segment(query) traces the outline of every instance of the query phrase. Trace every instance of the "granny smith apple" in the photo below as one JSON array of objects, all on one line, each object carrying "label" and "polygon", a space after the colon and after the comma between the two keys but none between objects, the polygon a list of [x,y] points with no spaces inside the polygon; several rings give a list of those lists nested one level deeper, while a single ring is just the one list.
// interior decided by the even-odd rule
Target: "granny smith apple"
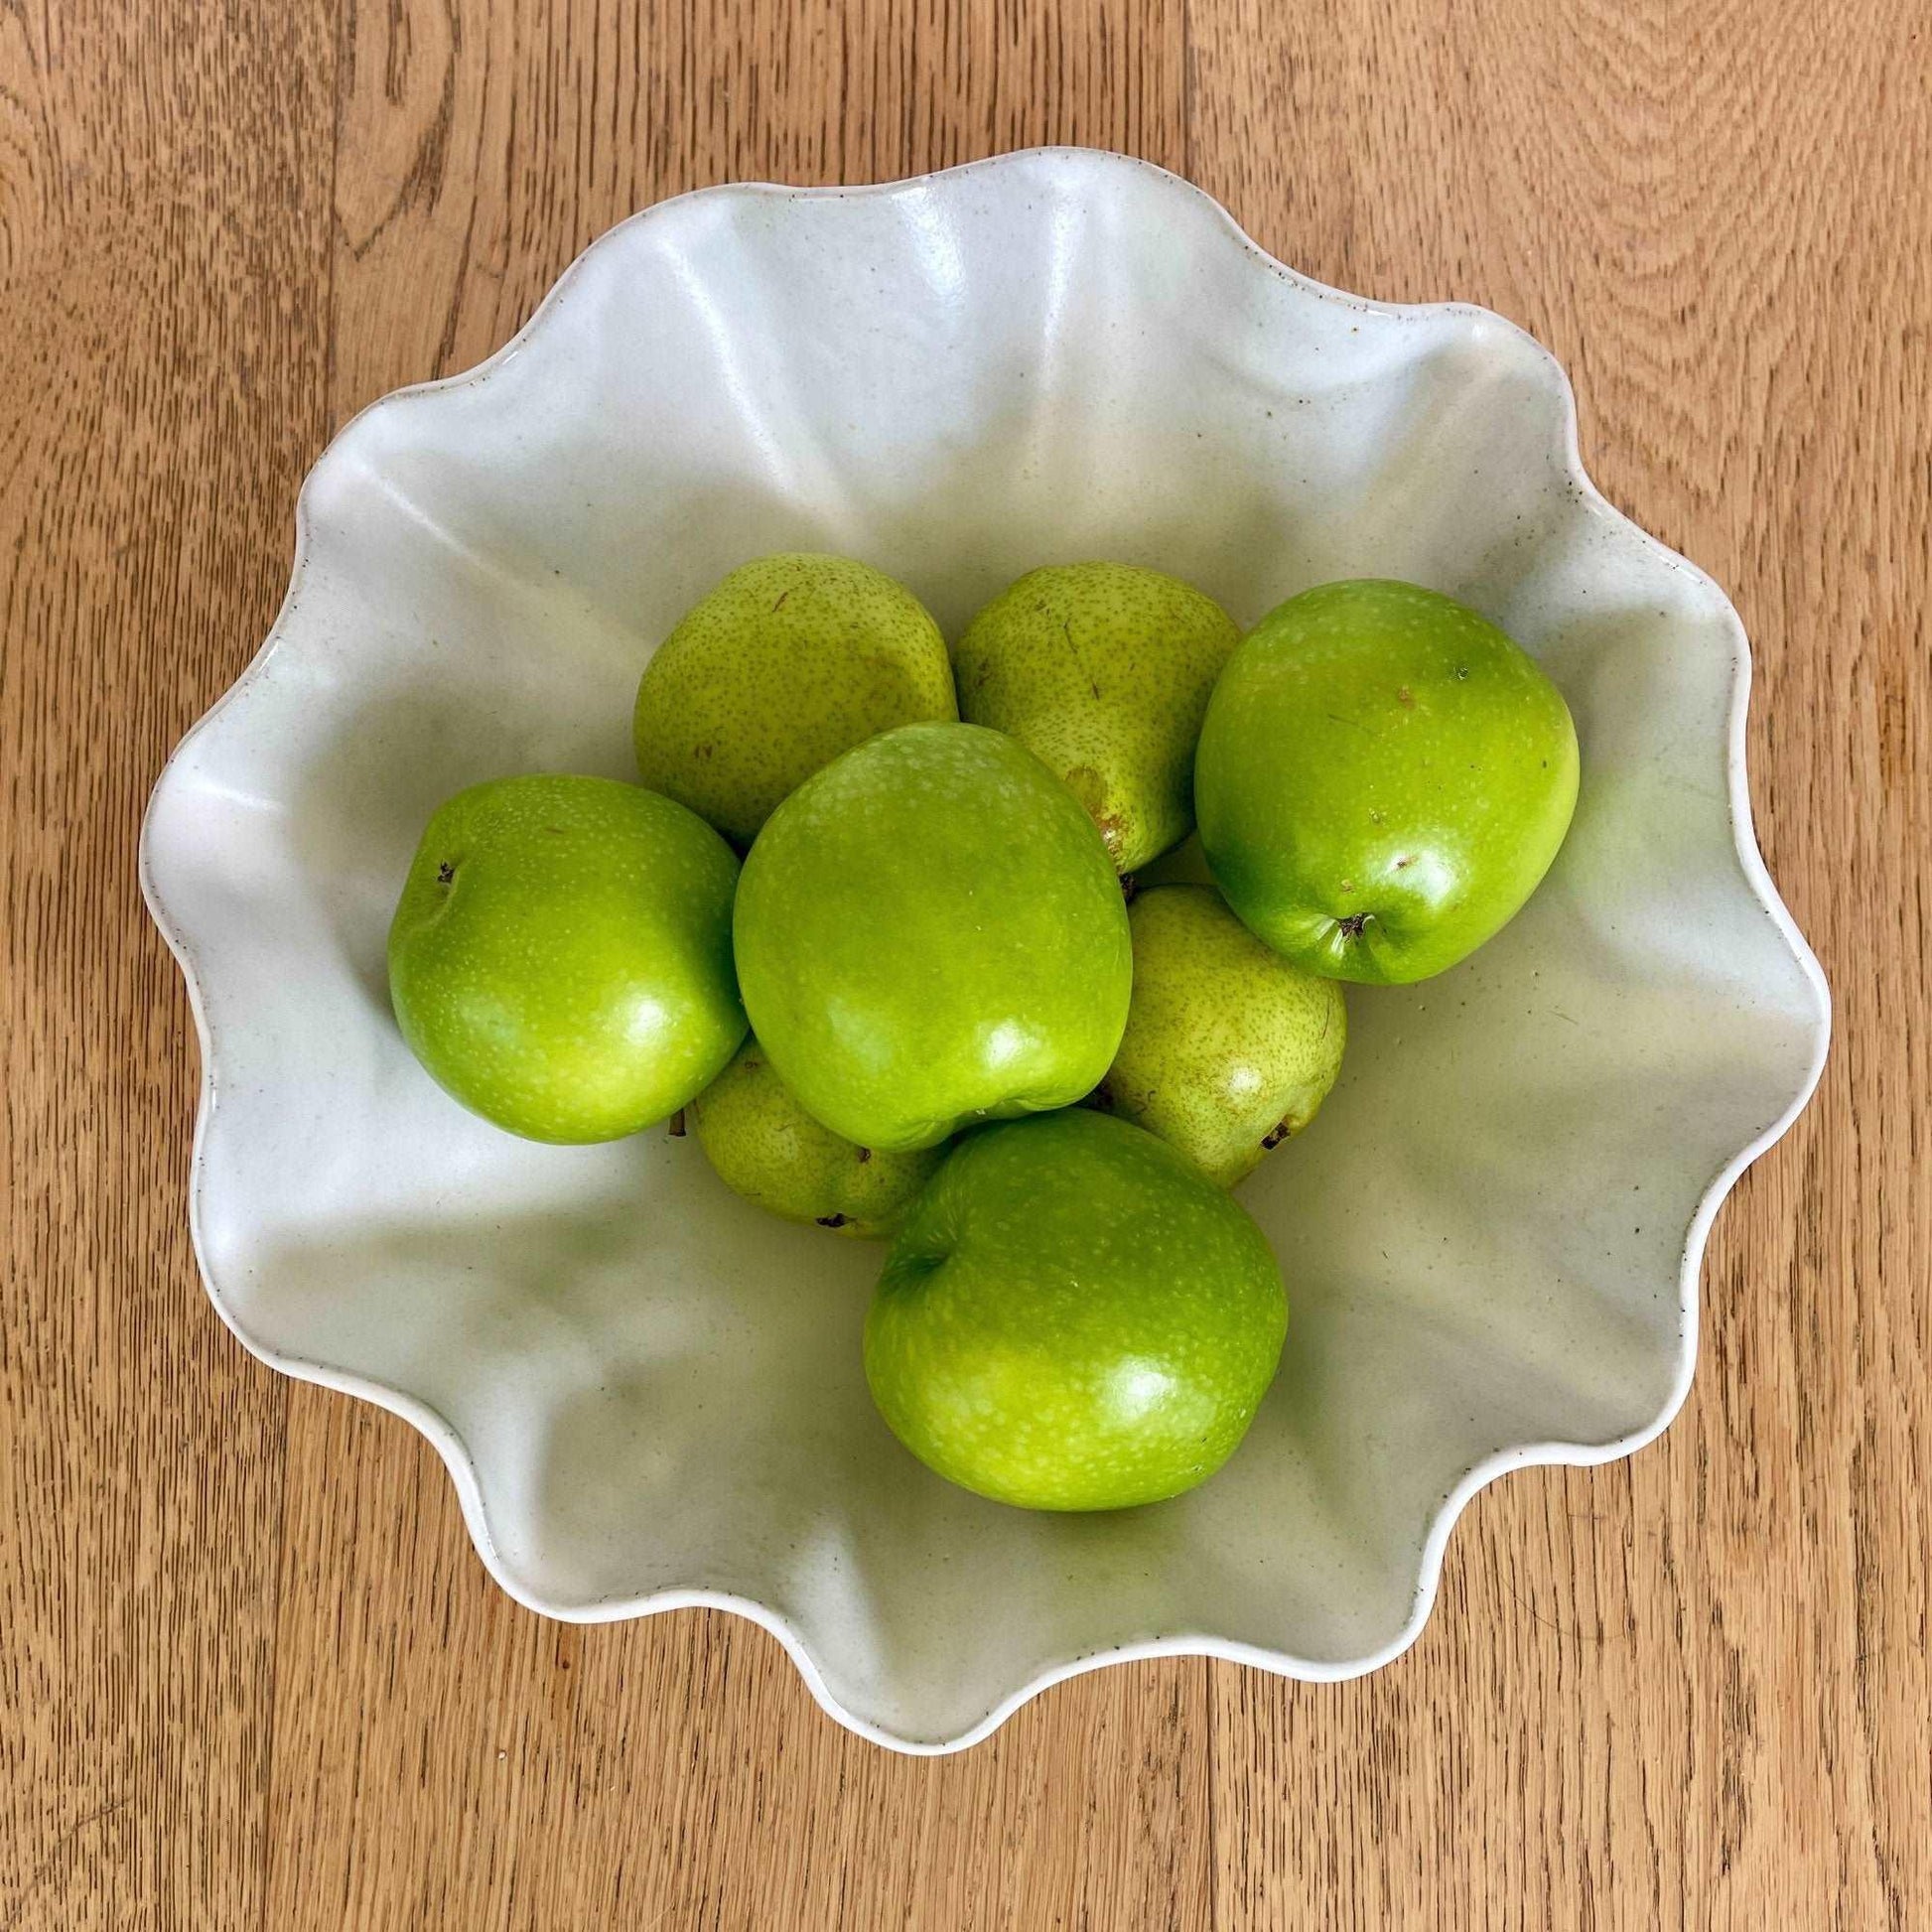
[{"label": "granny smith apple", "polygon": [[1098,1510],[1152,1502],[1188,1490],[1225,1462],[1247,1430],[1278,1368],[1288,1312],[1280,1274],[1265,1237],[1250,1217],[1167,1144],[1128,1122],[1083,1109],[984,1128],[964,1138],[920,1196],[893,1247],[865,1324],[866,1377],[883,1416],[901,1442],[939,1474],[987,1497],[1042,1510]]},{"label": "granny smith apple", "polygon": [[403,1035],[430,1074],[463,1104],[512,1133],[547,1142],[592,1143],[631,1134],[691,1101],[730,1059],[747,1028],[733,976],[729,927],[738,861],[719,834],[683,806],[636,786],[597,777],[534,774],[479,784],[450,798],[431,818],[413,861],[389,933],[388,960],[392,1003]]},{"label": "granny smith apple", "polygon": [[738,975],[755,1033],[785,1084],[812,1116],[851,1143],[892,1152],[934,1146],[971,1121],[1059,1108],[1086,1094],[1107,1070],[1126,1024],[1132,945],[1121,891],[1099,832],[1073,795],[1023,746],[997,731],[964,724],[923,723],[885,733],[831,762],[792,793],[768,819],[745,863],[734,919]]},{"label": "granny smith apple", "polygon": [[1565,699],[1540,667],[1500,629],[1460,603],[1414,585],[1380,579],[1325,584],[1290,600],[1261,621],[1232,656],[1211,698],[1195,759],[1195,807],[1203,847],[1214,879],[1241,920],[1281,954],[1311,971],[1353,981],[1404,984],[1444,971],[1488,939],[1520,909],[1554,861],[1571,821],[1579,786],[1579,741]]},{"label": "granny smith apple", "polygon": [[779,1216],[861,1239],[888,1239],[945,1156],[939,1148],[894,1154],[857,1145],[831,1132],[810,1116],[785,1086],[755,1035],[748,1037],[724,1071],[691,1103],[687,1113],[713,1169],[739,1195]]}]

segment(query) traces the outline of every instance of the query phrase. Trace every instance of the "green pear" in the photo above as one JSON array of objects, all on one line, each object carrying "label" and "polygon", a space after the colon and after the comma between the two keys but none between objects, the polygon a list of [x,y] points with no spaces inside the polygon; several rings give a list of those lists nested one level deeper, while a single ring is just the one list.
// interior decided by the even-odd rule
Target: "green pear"
[{"label": "green pear", "polygon": [[692,808],[741,847],[747,846],[777,804],[814,771],[877,733],[908,722],[957,718],[953,681],[943,637],[923,606],[899,583],[859,561],[819,554],[778,554],[735,569],[689,612],[649,660],[639,684],[632,721],[635,754],[642,782]]},{"label": "green pear", "polygon": [[1076,1109],[980,1129],[962,1139],[916,1203],[891,1250],[866,1324],[863,1353],[868,1383],[885,1420],[908,1449],[942,1476],[995,1500],[1047,1510],[1106,1510],[1157,1501],[1193,1487],[1220,1466],[1239,1444],[1277,1371],[1288,1312],[1279,1267],[1256,1222],[1164,1142],[1121,1120]]},{"label": "green pear", "polygon": [[388,964],[393,1009],[403,1035],[429,1073],[462,1103],[504,1129],[542,1142],[587,1143],[623,1137],[669,1115],[697,1095],[729,1060],[747,1029],[732,970],[731,917],[738,862],[725,840],[686,807],[633,785],[590,776],[532,775],[482,783],[453,796],[432,816],[418,847],[389,931]]},{"label": "green pear", "polygon": [[1096,1096],[1098,1105],[1162,1137],[1219,1186],[1230,1187],[1257,1167],[1266,1152],[1302,1130],[1313,1117],[1338,1076],[1347,1020],[1340,985],[1292,965],[1251,934],[1210,886],[1173,884],[1141,891],[1128,909],[1133,942],[1133,985],[1128,1022],[1119,1051]]},{"label": "green pear", "polygon": [[896,1154],[853,1144],[820,1125],[795,1100],[754,1036],[748,1037],[726,1069],[686,1110],[713,1169],[737,1193],[777,1215],[866,1239],[888,1239],[944,1157],[943,1148]]},{"label": "green pear", "polygon": [[979,612],[955,647],[954,666],[962,718],[1010,733],[1035,753],[1073,791],[1095,820],[1118,872],[1129,873],[1184,838],[1194,822],[1191,794],[1194,748],[1214,683],[1241,636],[1233,621],[1215,601],[1183,582],[1152,570],[1105,561],[1037,569],[1023,577]]},{"label": "green pear", "polygon": [[1289,600],[1263,619],[1234,654],[1213,694],[1196,756],[1195,801],[1203,847],[1214,878],[1236,914],[1274,949],[1316,973],[1359,982],[1407,984],[1448,969],[1487,940],[1520,909],[1552,865],[1570,824],[1579,789],[1578,736],[1563,696],[1534,660],[1497,626],[1449,598],[1408,583],[1367,579],[1326,584]]},{"label": "green pear", "polygon": [[752,1028],[782,1079],[810,1114],[845,1139],[876,1150],[908,1151],[939,1144],[969,1122],[1064,1107],[1088,1093],[1111,1064],[1127,1017],[1132,947],[1122,893],[1094,824],[1041,762],[1009,736],[965,724],[913,724],[872,739],[812,776],[771,815],[746,861],[735,907],[735,952]]}]

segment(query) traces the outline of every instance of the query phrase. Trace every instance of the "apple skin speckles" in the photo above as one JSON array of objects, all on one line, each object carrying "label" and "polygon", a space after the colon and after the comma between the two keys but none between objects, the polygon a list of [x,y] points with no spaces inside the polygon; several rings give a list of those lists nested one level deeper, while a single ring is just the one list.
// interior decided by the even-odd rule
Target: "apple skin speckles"
[{"label": "apple skin speckles", "polygon": [[1182,1493],[1212,1474],[1238,1447],[1277,1372],[1288,1307],[1278,1267],[1260,1228],[1165,1142],[1107,1114],[1079,1109],[982,1129],[962,1140],[916,1203],[890,1254],[865,1326],[865,1371],[877,1405],[898,1439],[942,1477],[997,1500],[1043,1510],[1102,1510],[1146,1504]]},{"label": "apple skin speckles", "polygon": [[1563,696],[1531,657],[1472,609],[1415,585],[1379,579],[1324,584],[1288,601],[1262,620],[1230,659],[1209,704],[1194,763],[1194,802],[1208,867],[1235,913],[1269,946],[1312,973],[1366,983],[1411,983],[1454,966],[1516,914],[1554,863],[1577,805],[1580,764],[1577,733]]}]

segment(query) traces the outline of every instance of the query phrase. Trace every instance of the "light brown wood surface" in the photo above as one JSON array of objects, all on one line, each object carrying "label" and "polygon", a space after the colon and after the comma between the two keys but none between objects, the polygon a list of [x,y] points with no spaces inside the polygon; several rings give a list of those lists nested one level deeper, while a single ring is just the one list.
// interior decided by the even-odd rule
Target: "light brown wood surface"
[{"label": "light brown wood surface", "polygon": [[[5,891],[0,1324],[0,1932],[390,1928],[1912,1928],[1932,1924],[1932,1008],[1926,970],[1932,866],[1932,23],[1915,0],[0,0],[0,836]],[[335,427],[382,390],[475,361],[507,336],[582,245],[632,207],[713,180],[877,180],[1045,140],[1119,146],[1192,176],[1287,261],[1375,296],[1488,303],[1550,343],[1578,381],[1587,462],[1612,498],[1729,587],[1754,637],[1753,791],[1765,856],[1836,987],[1839,1031],[1817,1103],[1724,1209],[1708,1256],[1697,1388],[1662,1443],[1604,1471],[1515,1475],[1477,1500],[1453,1538],[1437,1615],[1412,1654],[1368,1681],[1311,1688],[1192,1659],[1113,1669],[1050,1691],[979,1748],[938,1763],[896,1758],[833,1726],[762,1632],[713,1612],[584,1630],[539,1622],[487,1584],[436,1458],[405,1425],[256,1366],[218,1323],[195,1276],[184,1210],[197,1056],[184,992],[137,899],[133,855],[143,798],[170,747],[251,655],[284,588],[298,482]]]}]

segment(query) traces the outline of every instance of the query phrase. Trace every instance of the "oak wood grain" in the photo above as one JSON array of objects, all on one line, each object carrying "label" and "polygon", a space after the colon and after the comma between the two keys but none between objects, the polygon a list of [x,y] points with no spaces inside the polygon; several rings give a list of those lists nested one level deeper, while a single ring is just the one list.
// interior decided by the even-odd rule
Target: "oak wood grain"
[{"label": "oak wood grain", "polygon": [[186,1157],[197,1081],[194,1035],[178,976],[140,906],[135,840],[152,775],[182,731],[246,661],[286,583],[291,496],[327,428],[325,357],[334,39],[323,4],[278,5],[242,36],[216,18],[98,3],[0,8],[0,860],[5,895],[0,1316],[0,1926],[14,1932],[259,1923],[265,1899],[261,1834],[270,1757],[286,1389],[236,1348],[198,1290],[185,1219]]},{"label": "oak wood grain", "polygon": [[1932,35],[1911,9],[1733,4],[1689,16],[1661,0],[1597,0],[1562,10],[1437,0],[1397,11],[1339,0],[1316,9],[1195,8],[1191,171],[1275,250],[1321,277],[1395,300],[1464,295],[1510,314],[1553,347],[1578,384],[1585,460],[1609,496],[1729,588],[1753,639],[1752,789],[1761,846],[1837,991],[1837,1042],[1818,1101],[1721,1215],[1705,1268],[1700,1377],[1685,1413],[1659,1446],[1607,1470],[1512,1478],[1484,1495],[1459,1529],[1436,1619],[1403,1667],[1334,1691],[1215,1671],[1219,1905],[1225,1922],[1504,1929],[1590,1925],[1909,1927],[1932,1916],[1932,1678],[1926,1652],[1932,1446],[1925,1345],[1932,1332],[1932,1185],[1922,1169],[1932,1058],[1928,1006],[1928,535],[1932,520],[1932,230],[1922,199],[1901,223],[1890,182],[1932,162]]},{"label": "oak wood grain", "polygon": [[[1690,12],[1658,0],[262,0],[221,10],[0,3],[0,766],[6,930],[0,1391],[0,1930],[62,1927],[1181,1928],[1912,1927],[1932,1912],[1932,1675],[1926,1649],[1932,1527],[1932,1183],[1928,1183],[1932,461],[1932,29],[1898,0],[1723,0]],[[1410,1657],[1356,1685],[1309,1688],[1191,1659],[1108,1670],[1048,1692],[980,1748],[938,1763],[892,1757],[834,1727],[757,1628],[708,1611],[584,1630],[541,1622],[487,1585],[435,1455],[398,1421],[273,1377],[227,1336],[195,1282],[183,1208],[195,1052],[185,997],[137,902],[132,860],[141,802],[167,748],[244,663],[281,595],[298,480],[335,425],[386,388],[473,362],[509,335],[584,242],[636,206],[717,179],[876,180],[1049,139],[1121,147],[1193,175],[1286,260],[1366,293],[1484,301],[1531,327],[1576,376],[1587,461],[1613,498],[1727,584],[1754,637],[1753,785],[1761,843],[1837,988],[1839,1035],[1819,1101],[1724,1210],[1707,1266],[1699,1384],[1662,1444],[1605,1471],[1517,1475],[1479,1499],[1454,1539],[1435,1619]]]}]

